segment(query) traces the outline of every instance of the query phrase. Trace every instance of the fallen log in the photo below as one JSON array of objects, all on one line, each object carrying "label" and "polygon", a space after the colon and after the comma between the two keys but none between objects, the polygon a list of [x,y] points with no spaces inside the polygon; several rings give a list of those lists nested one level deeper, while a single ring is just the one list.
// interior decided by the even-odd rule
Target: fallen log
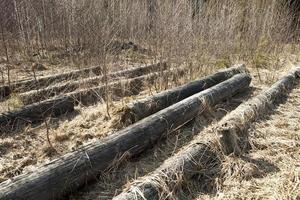
[{"label": "fallen log", "polygon": [[208,141],[204,142],[204,141],[198,138],[184,148],[175,155],[166,160],[162,165],[150,174],[135,181],[119,195],[113,198],[113,200],[150,200],[171,199],[175,191],[182,187],[185,181],[189,180],[195,175],[201,173],[205,174],[205,172],[209,170],[216,169],[220,166],[221,162],[219,158],[220,153],[218,148],[214,148],[213,142]]},{"label": "fallen log", "polygon": [[44,101],[40,103],[36,103],[31,105],[26,106],[20,109],[14,111],[1,114],[0,115],[0,133],[7,133],[15,128],[20,126],[22,124],[36,123],[40,122],[44,120],[48,117],[55,117],[59,116],[68,112],[72,112],[74,109],[73,99],[69,97],[62,97],[54,99],[45,101]]},{"label": "fallen log", "polygon": [[153,84],[155,80],[162,76],[167,77],[175,73],[180,73],[185,69],[177,69],[175,70],[166,71],[160,72],[156,72],[141,76],[135,78],[118,81],[110,83],[106,86],[104,85],[87,89],[84,89],[65,94],[66,96],[71,97],[76,105],[80,103],[87,106],[95,103],[105,98],[107,91],[111,95],[113,99],[127,96],[136,95],[141,91],[142,91],[145,86]]},{"label": "fallen log", "polygon": [[132,124],[165,108],[186,98],[192,95],[202,91],[230,78],[236,74],[245,72],[247,71],[244,65],[239,65],[223,70],[212,75],[207,76],[201,79],[193,81],[181,86],[171,89],[162,92],[146,98],[134,102],[129,104],[122,110],[121,119],[120,121],[125,124]]},{"label": "fallen log", "polygon": [[268,110],[272,109],[271,107],[279,100],[284,96],[288,94],[292,89],[297,78],[300,78],[300,68],[292,70],[269,88],[253,98],[246,102],[241,105],[236,109],[228,115],[225,116],[220,122],[218,126],[218,134],[220,137],[220,142],[222,145],[224,153],[229,154],[234,153],[239,154],[245,149],[249,146],[248,141],[248,135],[246,130],[250,124],[258,118],[264,113]]},{"label": "fallen log", "polygon": [[119,71],[108,74],[106,77],[102,75],[94,77],[81,80],[73,81],[69,81],[65,83],[61,83],[57,85],[50,86],[40,90],[34,90],[20,94],[20,99],[24,105],[31,104],[40,101],[65,93],[71,92],[76,90],[82,87],[91,87],[96,86],[104,82],[106,78],[116,80],[123,78],[132,78],[144,75],[153,71],[157,71],[161,70],[162,71],[167,69],[166,63],[158,63],[156,64],[147,65]]},{"label": "fallen log", "polygon": [[121,98],[127,96],[135,95],[142,91],[145,85],[152,84],[160,77],[167,77],[175,73],[181,73],[185,70],[180,68],[174,70],[152,73],[138,77],[130,79],[123,80],[110,83],[106,86],[104,85],[87,89],[84,89],[65,94],[54,98],[50,100],[41,101],[41,102],[26,106],[20,109],[6,113],[0,115],[0,133],[8,132],[8,130],[16,130],[13,128],[19,127],[21,122],[24,124],[28,124],[37,123],[44,120],[45,118],[49,117],[49,111],[53,112],[52,116],[56,117],[67,112],[70,112],[74,110],[74,106],[80,103],[86,106],[94,104],[100,101],[105,98],[108,92],[113,98]]},{"label": "fallen log", "polygon": [[[217,141],[214,137],[209,141],[204,141],[201,135],[198,136],[188,145],[181,150],[174,156],[168,159],[158,168],[150,174],[135,181],[120,194],[112,200],[155,200],[164,199],[182,186],[184,182],[190,179],[201,171],[202,173],[209,169],[218,168],[221,162],[222,149],[226,153],[232,153],[238,150],[240,154],[240,147],[237,141],[241,140],[242,138],[241,132],[246,129],[248,125],[264,113],[279,98],[286,94],[292,89],[295,80],[300,74],[300,69],[291,72],[276,83],[269,89],[244,103],[227,115],[211,129],[212,135],[216,135],[215,132],[219,133],[221,137]],[[221,143],[221,149],[219,146]]]},{"label": "fallen log", "polygon": [[36,199],[45,200],[56,199],[68,194],[83,185],[88,181],[95,180],[95,176],[101,172],[107,170],[114,165],[114,162],[121,162],[125,155],[129,157],[139,154],[165,136],[183,125],[205,110],[207,106],[213,105],[222,100],[233,95],[239,91],[248,87],[251,81],[251,77],[246,74],[239,74],[213,87],[192,96],[136,123],[101,140],[95,141],[85,145],[81,148],[57,159],[31,173],[27,173],[16,177],[0,184],[0,200],[12,199],[17,200],[23,199],[32,200]]},{"label": "fallen log", "polygon": [[[2,98],[7,96],[12,92],[24,92],[29,91],[34,89],[38,89],[42,87],[45,87],[51,84],[57,83],[65,80],[78,79],[76,78],[82,77],[82,78],[90,76],[91,74],[98,75],[102,74],[103,70],[101,66],[94,66],[96,67],[87,68],[59,74],[42,77],[40,78],[27,80],[14,83],[10,85],[10,88],[9,93],[5,93],[6,96],[2,96]],[[1,86],[0,90],[4,90],[1,88],[9,87],[6,85],[2,86]]]}]

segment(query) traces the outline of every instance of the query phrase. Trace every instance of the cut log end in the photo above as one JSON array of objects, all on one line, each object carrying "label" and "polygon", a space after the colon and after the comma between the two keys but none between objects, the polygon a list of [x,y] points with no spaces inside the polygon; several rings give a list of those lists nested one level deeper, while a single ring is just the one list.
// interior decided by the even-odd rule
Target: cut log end
[{"label": "cut log end", "polygon": [[134,123],[138,120],[136,117],[136,116],[132,110],[132,109],[128,107],[125,107],[123,108],[118,112],[121,113],[119,121],[120,124],[122,124],[122,126],[126,126],[130,125]]},{"label": "cut log end", "polygon": [[233,153],[235,155],[239,155],[241,154],[241,150],[238,144],[238,137],[236,133],[232,129],[228,128],[224,128],[217,130],[217,131],[219,138],[220,143],[223,151],[225,155],[228,155]]},{"label": "cut log end", "polygon": [[0,91],[0,100],[6,99],[4,98],[7,97],[10,95],[11,91],[9,86],[1,86]]}]

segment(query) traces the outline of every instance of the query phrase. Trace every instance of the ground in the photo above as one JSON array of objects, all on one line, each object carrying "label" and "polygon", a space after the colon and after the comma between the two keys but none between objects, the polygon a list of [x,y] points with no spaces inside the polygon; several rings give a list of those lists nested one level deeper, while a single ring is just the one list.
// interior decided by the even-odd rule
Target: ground
[{"label": "ground", "polygon": [[[232,156],[226,156],[220,172],[204,180],[197,176],[193,182],[192,186],[187,185],[174,197],[180,199],[300,199],[300,123],[300,86],[299,81],[288,97],[284,100],[271,111],[265,114],[249,128],[252,149],[240,157]],[[0,182],[4,181],[27,171],[34,171],[37,167],[79,147],[83,144],[106,136],[122,128],[118,120],[121,108],[131,101],[147,96],[165,89],[156,85],[147,87],[138,95],[125,98],[112,102],[110,106],[110,118],[107,114],[106,105],[100,102],[95,105],[87,107],[78,106],[74,112],[57,119],[52,119],[49,124],[42,124],[26,127],[23,132],[19,133],[0,135]],[[250,89],[213,107],[209,112],[199,115],[196,119],[170,135],[167,139],[162,141],[154,147],[141,155],[126,162],[99,177],[99,181],[83,188],[78,192],[71,195],[70,199],[74,200],[85,199],[110,199],[121,191],[134,180],[151,172],[162,164],[164,160],[175,154],[181,148],[200,135],[205,133],[224,116],[243,102],[267,88],[291,68],[290,61],[284,60],[275,69],[265,68],[258,68],[252,63],[246,63],[253,77],[253,81]],[[207,69],[202,67],[193,74],[183,77],[176,83],[170,82],[167,88],[173,87],[205,75],[215,72],[219,67]],[[48,134],[51,142],[46,138]]]}]

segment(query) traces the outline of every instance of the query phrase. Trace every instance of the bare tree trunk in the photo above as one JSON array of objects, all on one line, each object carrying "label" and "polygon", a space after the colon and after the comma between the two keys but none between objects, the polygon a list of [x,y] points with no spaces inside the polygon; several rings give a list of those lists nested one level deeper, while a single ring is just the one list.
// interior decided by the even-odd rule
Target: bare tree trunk
[{"label": "bare tree trunk", "polygon": [[157,0],[147,0],[148,14],[148,20],[147,29],[148,33],[152,34],[154,30],[155,26],[154,28],[155,21],[156,23],[157,8],[158,4],[157,6]]},{"label": "bare tree trunk", "polygon": [[7,45],[4,33],[4,23],[1,19],[0,29],[1,27],[1,35],[3,47],[5,51],[7,66],[6,66],[7,68],[7,72],[8,84],[9,88],[11,84],[10,75],[10,65],[8,64],[9,62],[8,48]]}]

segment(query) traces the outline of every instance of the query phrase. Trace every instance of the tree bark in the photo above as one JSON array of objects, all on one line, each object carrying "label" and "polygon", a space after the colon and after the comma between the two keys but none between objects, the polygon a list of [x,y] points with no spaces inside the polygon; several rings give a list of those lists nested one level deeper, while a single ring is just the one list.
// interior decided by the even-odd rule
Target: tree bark
[{"label": "tree bark", "polygon": [[[60,82],[66,80],[76,79],[80,77],[86,77],[90,76],[90,73],[95,73],[93,74],[100,75],[102,72],[102,67],[98,66],[95,67],[82,69],[81,70],[77,70],[65,73],[48,76],[43,77],[39,78],[36,80],[32,79],[32,80],[21,81],[10,85],[11,91],[12,92],[24,92],[29,91],[35,89],[39,89],[39,88],[47,86],[51,84]],[[1,88],[6,87],[8,86],[1,86]]]},{"label": "tree bark", "polygon": [[248,87],[251,81],[251,77],[246,74],[239,74],[230,79],[200,93],[194,95],[155,114],[105,138],[85,145],[78,150],[67,154],[32,172],[18,176],[13,179],[0,184],[0,200],[12,199],[17,200],[23,199],[32,200],[36,199],[45,200],[56,199],[68,194],[96,177],[96,175],[113,167],[116,162],[122,162],[122,158],[137,155],[153,145],[159,140],[168,134],[191,120],[197,115],[205,110],[206,106],[210,106],[215,104],[224,99],[233,95],[242,89]]},{"label": "tree bark", "polygon": [[246,72],[246,69],[244,65],[239,65],[216,73],[195,81],[190,82],[182,86],[177,87],[169,90],[164,91],[155,95],[142,99],[127,105],[123,110],[123,113],[121,117],[121,122],[125,124],[132,124],[165,108],[186,98],[192,95],[202,91],[230,78],[236,74]]},{"label": "tree bark", "polygon": [[[84,87],[91,87],[96,86],[104,82],[105,78],[103,75],[90,78],[86,78],[82,80],[73,81],[69,81],[65,83],[54,85],[37,91],[35,90],[27,92],[20,94],[20,98],[24,105],[26,105],[47,99],[60,94],[72,92],[80,88]],[[155,71],[159,70],[160,67],[164,71],[167,67],[166,63],[158,63],[151,65],[147,65],[119,71],[108,74],[107,78],[114,80],[118,80],[122,78],[132,78],[136,77]]]}]

